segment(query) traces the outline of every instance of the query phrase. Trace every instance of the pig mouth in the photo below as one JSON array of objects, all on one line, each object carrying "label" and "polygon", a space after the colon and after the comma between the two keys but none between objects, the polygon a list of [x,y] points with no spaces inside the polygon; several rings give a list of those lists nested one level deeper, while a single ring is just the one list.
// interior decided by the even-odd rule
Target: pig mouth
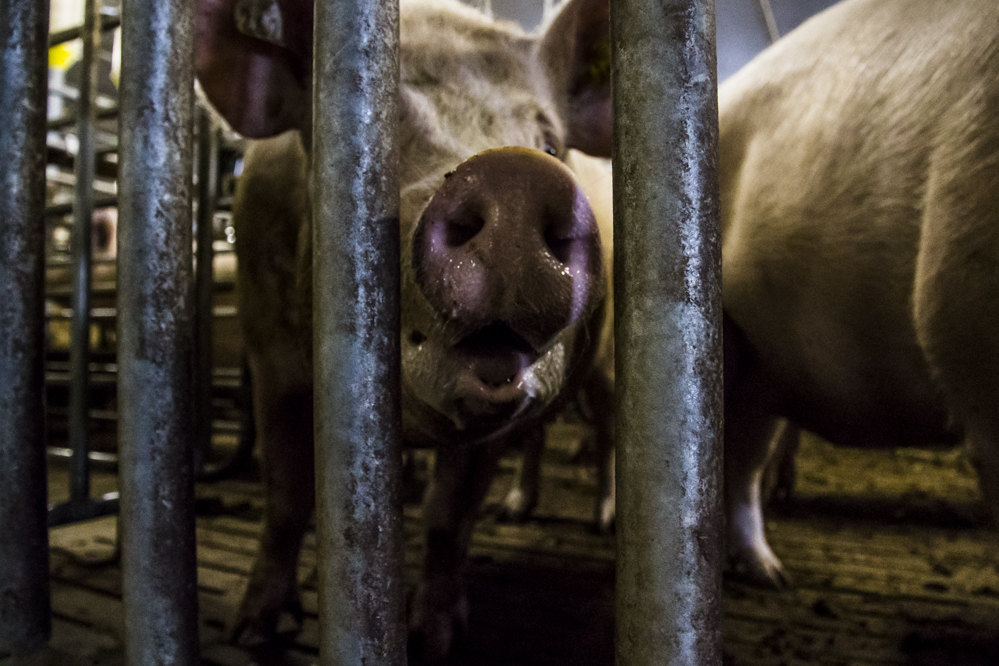
[{"label": "pig mouth", "polygon": [[528,395],[523,381],[524,373],[538,357],[538,352],[506,323],[498,321],[483,327],[462,339],[455,345],[454,350],[463,368],[457,382],[459,409],[482,418],[506,418],[513,414]]}]

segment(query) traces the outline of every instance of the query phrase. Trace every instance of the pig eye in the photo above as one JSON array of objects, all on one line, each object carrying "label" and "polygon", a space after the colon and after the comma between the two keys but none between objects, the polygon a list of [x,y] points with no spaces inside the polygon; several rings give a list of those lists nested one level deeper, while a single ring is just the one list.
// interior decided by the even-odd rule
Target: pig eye
[{"label": "pig eye", "polygon": [[561,159],[561,145],[553,129],[552,123],[545,114],[539,113],[536,118],[541,130],[541,135],[537,141],[537,147],[552,156]]},{"label": "pig eye", "polygon": [[542,139],[543,145],[542,150],[553,157],[560,158],[560,151],[558,142],[553,133],[549,131],[545,131]]}]

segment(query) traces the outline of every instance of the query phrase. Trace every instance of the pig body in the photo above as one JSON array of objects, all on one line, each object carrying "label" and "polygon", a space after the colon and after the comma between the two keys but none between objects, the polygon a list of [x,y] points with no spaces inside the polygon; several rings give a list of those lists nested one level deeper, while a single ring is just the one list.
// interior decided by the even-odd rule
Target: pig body
[{"label": "pig body", "polygon": [[999,43],[999,5],[993,1],[848,0],[811,19],[755,59],[720,88],[720,169],[723,236],[723,299],[726,318],[725,463],[729,550],[737,568],[759,581],[783,584],[782,567],[765,541],[760,504],[760,478],[772,449],[771,434],[781,416],[835,443],[858,446],[936,445],[963,442],[979,473],[983,495],[994,511],[999,509]]},{"label": "pig body", "polygon": [[[423,578],[410,603],[411,658],[441,658],[468,616],[461,573],[474,519],[491,481],[498,457],[512,445],[541,440],[545,425],[578,388],[613,371],[592,369],[609,356],[610,176],[605,166],[575,149],[606,156],[610,150],[607,7],[596,0],[574,0],[562,8],[544,35],[532,36],[453,1],[414,1],[401,5],[399,162],[402,307],[402,427],[406,445],[437,447],[434,474],[424,503],[426,549]],[[270,640],[283,613],[301,619],[296,572],[299,549],[314,503],[312,344],[311,200],[309,187],[311,3],[267,0],[200,0],[196,38],[198,76],[210,100],[238,131],[262,139],[249,147],[235,199],[240,312],[254,388],[254,410],[267,492],[264,534],[233,636],[244,644]],[[277,12],[282,16],[279,32],[251,19]]]}]

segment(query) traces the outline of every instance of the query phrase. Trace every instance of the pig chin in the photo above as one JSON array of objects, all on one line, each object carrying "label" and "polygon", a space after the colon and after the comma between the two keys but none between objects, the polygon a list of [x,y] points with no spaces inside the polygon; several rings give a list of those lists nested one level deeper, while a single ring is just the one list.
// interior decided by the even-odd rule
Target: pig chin
[{"label": "pig chin", "polygon": [[541,354],[519,346],[489,347],[489,337],[493,332],[487,332],[467,337],[454,346],[447,346],[425,342],[403,349],[404,412],[421,418],[405,418],[408,424],[418,423],[422,431],[418,439],[473,442],[502,436],[521,423],[538,415],[557,398],[567,376],[566,345],[560,334]]}]

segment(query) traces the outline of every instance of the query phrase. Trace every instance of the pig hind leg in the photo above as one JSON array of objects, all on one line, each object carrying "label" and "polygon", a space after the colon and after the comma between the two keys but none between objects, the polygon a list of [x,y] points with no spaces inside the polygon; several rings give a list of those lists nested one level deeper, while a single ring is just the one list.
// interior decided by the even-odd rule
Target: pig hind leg
[{"label": "pig hind leg", "polygon": [[254,413],[263,459],[263,470],[266,492],[264,527],[261,543],[231,636],[233,641],[245,646],[256,646],[272,640],[286,614],[294,621],[296,630],[301,627],[303,615],[298,588],[297,566],[300,546],[314,506],[312,407],[312,390],[300,377],[290,377],[289,368],[300,365],[294,351],[283,354],[270,349],[267,354],[251,354],[250,364],[254,382]]},{"label": "pig hind leg", "polygon": [[[988,116],[988,108],[996,109],[997,99],[981,104],[981,113],[961,113],[959,134],[967,133],[936,151],[928,183],[914,293],[916,331],[931,369],[943,389],[956,422],[963,428],[967,451],[979,474],[981,491],[995,518],[999,521],[999,269],[999,123]],[[954,145],[971,148],[952,149]]]},{"label": "pig hind leg", "polygon": [[778,588],[787,587],[788,581],[782,565],[768,544],[764,529],[762,498],[763,475],[773,455],[776,442],[774,435],[779,420],[761,410],[740,396],[734,399],[726,398],[724,427],[725,433],[724,467],[726,524],[726,539],[730,571],[737,577],[761,585]]}]

